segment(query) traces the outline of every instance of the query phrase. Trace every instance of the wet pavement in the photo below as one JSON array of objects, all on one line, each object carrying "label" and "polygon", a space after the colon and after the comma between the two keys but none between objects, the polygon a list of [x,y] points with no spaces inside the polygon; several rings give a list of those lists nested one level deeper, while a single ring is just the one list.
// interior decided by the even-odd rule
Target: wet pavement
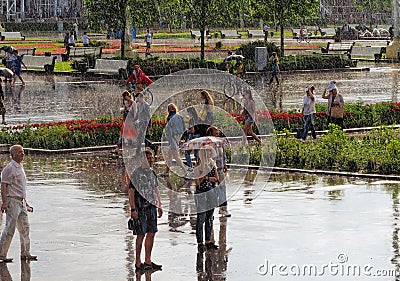
[{"label": "wet pavement", "polygon": [[[19,85],[12,89],[9,84],[3,85],[5,92],[5,102],[7,110],[6,119],[9,124],[44,122],[77,119],[91,119],[104,115],[121,116],[119,111],[121,104],[120,94],[125,88],[121,82],[115,79],[71,77],[58,75],[45,76],[23,73],[26,84],[25,88]],[[249,76],[248,80],[259,93],[268,108],[286,109],[301,108],[303,92],[306,86],[315,85],[317,95],[322,94],[324,88],[332,80],[336,80],[339,91],[343,94],[345,102],[353,102],[372,103],[384,101],[399,101],[400,84],[399,69],[398,64],[382,64],[360,63],[360,67],[370,67],[370,71],[345,72],[341,71],[282,73],[280,88],[275,85],[269,86],[269,74],[258,76]],[[187,104],[182,104],[180,98],[169,99],[182,108],[192,103],[193,99],[188,99]],[[222,107],[226,99],[222,92],[216,102],[217,106]],[[165,90],[158,93],[161,99],[165,99],[174,93]],[[327,102],[318,96],[317,102],[323,103]],[[177,89],[181,85],[168,85]]]},{"label": "wet pavement", "polygon": [[[215,210],[214,238],[220,249],[216,251],[197,254],[196,240],[193,227],[194,219],[184,211],[182,215],[165,214],[159,221],[159,231],[156,236],[153,259],[163,265],[162,271],[140,275],[134,274],[135,239],[127,229],[128,212],[127,197],[124,187],[122,160],[108,153],[88,155],[73,155],[62,157],[47,158],[33,155],[25,158],[25,165],[28,181],[28,200],[35,210],[30,216],[32,253],[38,255],[38,261],[20,265],[18,233],[14,237],[9,254],[15,262],[0,266],[1,280],[154,280],[225,280],[229,281],[256,280],[347,280],[395,280],[394,277],[367,277],[362,268],[360,276],[325,270],[323,266],[331,264],[341,268],[370,266],[370,273],[377,275],[384,270],[389,274],[394,274],[399,262],[398,225],[399,209],[398,190],[400,182],[378,181],[339,177],[327,177],[293,174],[273,174],[268,182],[268,173],[249,171],[243,179],[235,170],[230,170],[230,183],[228,187],[230,218],[220,218]],[[313,265],[321,274],[319,278],[307,273],[294,276],[297,267],[303,270],[305,265]],[[167,192],[161,192],[165,210],[172,199]],[[0,159],[2,167],[7,163],[8,157],[1,154]],[[5,219],[4,214],[0,225],[3,230]],[[188,206],[182,204],[183,210],[187,210]],[[8,273],[12,279],[6,279]]]}]

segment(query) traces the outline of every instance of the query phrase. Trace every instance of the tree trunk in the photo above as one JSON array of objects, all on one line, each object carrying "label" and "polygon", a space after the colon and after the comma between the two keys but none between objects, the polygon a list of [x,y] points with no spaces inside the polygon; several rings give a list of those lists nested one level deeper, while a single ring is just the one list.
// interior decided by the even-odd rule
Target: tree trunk
[{"label": "tree trunk", "polygon": [[126,34],[125,33],[127,24],[126,21],[127,16],[126,15],[127,2],[126,0],[122,0],[121,3],[122,17],[121,19],[122,23],[121,30],[122,28],[121,43],[121,58],[124,59],[125,57],[125,38]]},{"label": "tree trunk", "polygon": [[200,60],[203,61],[205,60],[205,42],[204,38],[205,34],[205,29],[202,27],[200,30],[200,37],[201,49]]},{"label": "tree trunk", "polygon": [[283,57],[284,55],[284,27],[281,23],[280,25],[281,37],[281,52],[280,56]]}]

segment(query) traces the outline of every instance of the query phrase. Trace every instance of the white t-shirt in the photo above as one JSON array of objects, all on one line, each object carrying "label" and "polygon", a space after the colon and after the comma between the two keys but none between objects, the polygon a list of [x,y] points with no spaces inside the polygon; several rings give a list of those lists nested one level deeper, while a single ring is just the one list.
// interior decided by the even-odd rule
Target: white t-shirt
[{"label": "white t-shirt", "polygon": [[69,44],[74,44],[75,43],[74,36],[75,35],[70,35],[69,40]]},{"label": "white t-shirt", "polygon": [[305,95],[303,99],[303,105],[304,109],[303,111],[303,115],[307,115],[311,114],[316,113],[315,102],[315,95],[313,101],[310,96]]},{"label": "white t-shirt", "polygon": [[87,35],[83,35],[83,44],[88,45],[89,43],[89,39]]},{"label": "white t-shirt", "polygon": [[147,43],[151,43],[152,37],[151,33],[149,32],[147,33],[146,34],[146,41]]}]

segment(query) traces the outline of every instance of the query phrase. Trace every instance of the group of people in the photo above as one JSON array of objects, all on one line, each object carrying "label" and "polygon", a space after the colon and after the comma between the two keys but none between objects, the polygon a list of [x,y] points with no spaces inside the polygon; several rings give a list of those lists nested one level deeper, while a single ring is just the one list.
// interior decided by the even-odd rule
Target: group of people
[{"label": "group of people", "polygon": [[[343,111],[344,101],[343,96],[339,93],[335,81],[331,81],[322,94],[322,98],[328,100],[328,108],[327,112],[328,118],[328,122],[335,124],[343,128],[343,121],[344,109]],[[305,88],[305,94],[303,98],[303,104],[301,112],[304,117],[304,122],[305,120],[303,131],[300,137],[305,141],[310,130],[312,135],[313,139],[316,139],[316,133],[314,125],[314,120],[316,116],[316,110],[315,105],[316,101],[315,86]]]},{"label": "group of people", "polygon": [[[77,34],[76,29],[75,31],[67,32],[64,37],[64,48],[66,49],[66,53],[65,54],[67,59],[69,59],[69,56],[71,47],[75,47],[75,43],[77,39]],[[89,38],[87,32],[84,32],[83,37],[82,35],[83,47],[89,47]]]},{"label": "group of people", "polygon": [[21,74],[22,66],[23,66],[27,69],[26,65],[23,61],[23,55],[18,55],[18,50],[11,46],[4,46],[0,48],[0,50],[1,50],[5,52],[5,58],[3,59],[3,63],[6,67],[7,68],[12,71],[12,86],[15,86],[16,78],[18,77],[22,83],[22,86],[25,86],[25,82],[22,77]]},{"label": "group of people", "polygon": [[[183,178],[190,184],[194,182],[195,188],[194,194],[196,206],[196,237],[198,252],[203,253],[207,250],[214,250],[219,248],[212,240],[214,209],[218,206],[221,217],[231,217],[227,209],[227,201],[225,180],[227,171],[226,155],[223,147],[215,148],[185,150],[186,165],[181,159],[180,154],[181,143],[209,135],[217,138],[224,137],[220,129],[213,125],[214,121],[214,100],[211,94],[205,90],[201,90],[200,95],[203,102],[200,106],[205,115],[202,119],[197,109],[192,106],[187,109],[189,117],[187,130],[184,119],[180,114],[178,107],[173,103],[169,103],[167,107],[168,114],[166,128],[166,135],[168,143],[168,152],[166,158],[166,170],[160,176],[170,179],[170,168],[173,164],[172,160],[175,159],[176,163],[184,173]],[[154,151],[145,147],[144,154],[142,149],[140,166],[136,168],[130,177],[130,183],[128,192],[131,209],[131,218],[140,221],[141,227],[141,233],[137,234],[136,247],[136,261],[135,266],[137,271],[160,270],[162,266],[153,262],[151,256],[151,250],[153,246],[155,233],[157,232],[157,218],[162,216],[162,205],[158,188],[158,180],[152,168],[154,161]],[[145,249],[145,257],[143,263],[140,255],[143,242]],[[194,160],[190,155],[194,151]]]},{"label": "group of people", "polygon": [[[141,147],[142,149],[142,143],[145,139],[145,137],[148,127],[151,126],[151,120],[150,105],[145,100],[142,92],[145,87],[151,85],[153,82],[142,70],[139,65],[134,65],[132,73],[125,82],[128,83],[134,82],[136,85],[135,92],[131,93],[125,89],[122,94],[122,105],[121,112],[122,110],[124,124],[123,124],[117,146],[121,150],[123,143],[128,144],[136,143],[136,156],[140,157]],[[154,146],[152,150],[157,150]],[[151,143],[147,139],[147,143]]]}]

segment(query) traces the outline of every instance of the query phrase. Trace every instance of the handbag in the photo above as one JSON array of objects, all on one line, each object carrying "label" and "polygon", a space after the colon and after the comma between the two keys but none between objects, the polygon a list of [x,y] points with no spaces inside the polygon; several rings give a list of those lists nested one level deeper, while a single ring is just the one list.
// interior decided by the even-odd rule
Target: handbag
[{"label": "handbag", "polygon": [[143,230],[141,223],[139,219],[135,219],[131,218],[128,221],[128,229],[132,231],[133,233],[133,235],[144,235]]},{"label": "handbag", "polygon": [[338,105],[336,106],[332,106],[331,108],[331,112],[330,116],[333,118],[343,118],[344,114],[344,108],[342,106]]}]

